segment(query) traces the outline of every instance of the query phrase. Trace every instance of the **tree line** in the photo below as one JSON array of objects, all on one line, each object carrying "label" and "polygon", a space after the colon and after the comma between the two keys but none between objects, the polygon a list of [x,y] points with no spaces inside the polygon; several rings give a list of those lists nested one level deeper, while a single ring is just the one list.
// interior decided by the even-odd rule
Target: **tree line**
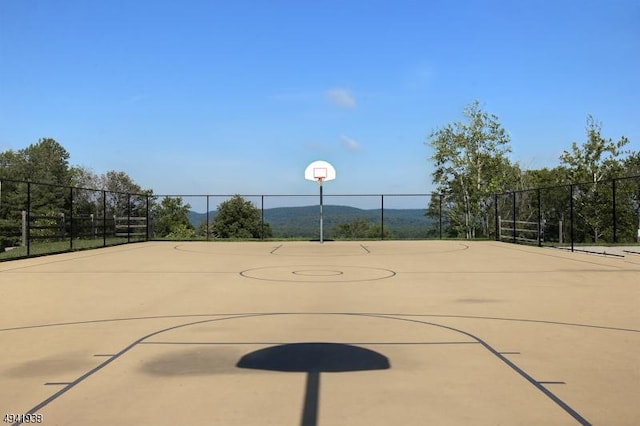
[{"label": "tree line", "polygon": [[[640,153],[628,150],[629,140],[623,136],[615,141],[602,135],[602,124],[592,116],[587,116],[584,143],[573,142],[560,156],[556,167],[527,170],[511,159],[511,139],[497,116],[483,110],[476,100],[463,110],[464,119],[444,125],[429,134],[426,143],[432,150],[434,196],[426,209],[426,215],[446,218],[445,236],[456,238],[486,238],[491,236],[497,207],[495,194],[534,188],[551,188],[542,193],[543,214],[546,220],[556,222],[566,219],[568,195],[562,185],[577,184],[570,196],[576,204],[578,217],[582,224],[579,239],[596,241],[611,232],[606,223],[614,208],[624,229],[640,229],[640,189],[637,180],[621,181],[617,189],[606,183],[615,178],[640,175]],[[96,214],[150,216],[154,237],[181,239],[209,236],[224,238],[259,238],[272,236],[270,225],[261,223],[260,211],[249,202],[238,196],[219,204],[218,213],[208,228],[205,222],[195,227],[190,223],[188,215],[191,206],[179,197],[158,199],[152,189],[142,188],[126,172],[113,170],[98,175],[88,167],[69,164],[70,153],[53,138],[43,138],[23,149],[0,152],[0,230],[19,220],[20,210],[25,208],[29,196],[30,212],[44,216],[63,211],[73,211],[75,215]],[[336,232],[348,236],[376,234],[379,230],[372,224],[356,222],[342,225]],[[517,200],[521,217],[531,216],[535,202],[532,197],[520,195]],[[610,204],[614,188],[619,198],[615,207]],[[508,216],[508,202],[498,210]],[[28,182],[37,182],[27,194]]]},{"label": "tree line", "polygon": [[[604,183],[617,178],[640,175],[640,153],[626,149],[630,142],[624,135],[615,141],[602,135],[602,123],[591,116],[587,116],[585,141],[581,143],[574,142],[559,157],[559,163],[556,167],[527,170],[511,159],[510,137],[499,121],[498,116],[484,111],[476,100],[463,110],[464,120],[450,123],[431,132],[426,142],[432,151],[431,159],[434,167],[431,177],[436,190],[427,211],[428,215],[437,216],[442,210],[448,219],[447,233],[449,237],[464,238],[486,238],[492,236],[497,194],[534,188],[559,188],[565,185],[577,184],[569,195],[565,197],[566,189],[543,191],[544,219],[557,222],[564,218],[571,197],[576,204],[581,227],[580,240],[594,241],[607,236],[607,221],[612,215],[612,209],[618,207],[617,215],[631,229],[636,229],[640,215],[640,191],[638,180],[622,181],[617,190],[618,199],[616,207],[612,205],[612,185]],[[518,196],[517,210],[523,212],[523,217],[530,216],[532,196]],[[504,206],[501,210],[507,216],[512,206]]]},{"label": "tree line", "polygon": [[219,213],[208,229],[204,222],[195,228],[188,217],[191,206],[180,197],[157,197],[151,189],[143,188],[124,171],[111,170],[99,175],[86,166],[69,165],[70,153],[53,138],[43,138],[21,150],[8,150],[0,153],[0,247],[16,246],[20,240],[19,231],[22,211],[28,208],[32,221],[31,236],[43,234],[56,223],[61,212],[71,212],[76,219],[91,215],[99,218],[104,216],[149,217],[153,238],[186,239],[215,235],[225,238],[258,238],[271,235],[269,224],[261,224],[259,211],[249,202],[237,196],[218,205]]}]

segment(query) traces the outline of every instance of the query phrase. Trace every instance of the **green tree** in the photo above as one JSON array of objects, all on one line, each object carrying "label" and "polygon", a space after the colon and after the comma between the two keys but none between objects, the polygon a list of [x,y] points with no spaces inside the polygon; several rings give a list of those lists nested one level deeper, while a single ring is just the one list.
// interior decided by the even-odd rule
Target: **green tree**
[{"label": "green tree", "polygon": [[101,177],[102,183],[101,185],[102,189],[113,192],[130,193],[137,193],[139,194],[147,192],[138,184],[134,182],[132,178],[126,173],[122,171],[111,170],[107,172]]},{"label": "green tree", "polygon": [[154,206],[153,191],[143,188],[138,184],[125,172],[112,170],[100,175],[83,166],[73,166],[70,171],[72,185],[81,188],[95,189],[97,191],[78,191],[74,197],[74,203],[79,207],[84,205],[84,210],[77,210],[81,212],[95,209],[102,214],[102,191],[107,191],[106,196],[107,215],[126,216],[130,205],[132,216],[144,216],[146,212],[146,199],[149,195],[150,211]]},{"label": "green tree", "polygon": [[94,189],[102,189],[103,182],[102,177],[98,175],[89,168],[85,166],[72,166],[70,169],[70,182],[72,186],[76,187]]},{"label": "green tree", "polygon": [[579,221],[577,228],[577,239],[586,242],[597,242],[604,237],[611,238],[612,228],[612,204],[613,194],[610,180],[622,174],[624,167],[624,157],[626,153],[623,149],[629,142],[627,138],[623,136],[616,142],[611,139],[602,136],[602,124],[591,116],[587,116],[587,140],[582,144],[572,143],[571,151],[564,151],[560,157],[561,165],[565,170],[570,181],[577,184],[574,188],[573,196]]},{"label": "green tree", "polygon": [[72,166],[70,170],[71,181],[71,185],[75,187],[73,198],[73,213],[75,217],[94,215],[95,219],[100,219],[103,208],[101,185],[100,177],[87,167],[81,166]]},{"label": "green tree", "polygon": [[[381,225],[379,223],[375,224],[364,218],[358,218],[350,221],[337,224],[332,229],[332,234],[335,238],[348,239],[380,239],[381,235],[383,232]],[[384,238],[388,238],[392,235],[387,226],[384,230]]]},{"label": "green tree", "polygon": [[198,225],[195,231],[196,235],[196,236],[201,237],[207,238],[212,236],[212,225],[210,222],[208,225],[206,220],[201,220]]},{"label": "green tree", "polygon": [[260,211],[249,201],[247,201],[239,195],[235,195],[230,199],[221,203],[217,209],[217,214],[214,219],[212,226],[214,235],[220,238],[263,238],[271,237],[272,233],[270,226],[266,223],[262,224]]},{"label": "green tree", "polygon": [[164,237],[171,240],[188,240],[193,239],[196,235],[194,228],[191,224],[179,224],[174,226],[173,225],[171,232]]},{"label": "green tree", "polygon": [[392,233],[388,226],[384,226],[384,230],[379,222],[375,224],[371,224],[366,234],[366,238],[373,239],[380,239],[381,235],[386,239],[392,237]]},{"label": "green tree", "polygon": [[522,171],[520,177],[519,188],[524,190],[528,189],[554,187],[568,184],[569,183],[567,179],[566,172],[562,167],[555,167],[553,168],[546,168]]},{"label": "green tree", "polygon": [[[69,210],[71,198],[69,189],[64,186],[70,185],[69,154],[58,142],[51,138],[42,138],[37,142],[17,151],[9,150],[0,154],[0,179],[3,179],[0,207],[0,216],[2,232],[5,238],[5,245],[13,245],[17,244],[21,218],[21,211],[29,209],[33,222],[32,235],[48,232],[36,228],[43,226],[54,226],[61,223],[61,214]],[[51,218],[44,218],[35,216],[51,216]],[[60,229],[64,230],[64,224]]]},{"label": "green tree", "polygon": [[153,231],[155,236],[160,238],[181,239],[192,238],[195,234],[194,228],[189,219],[188,214],[191,207],[189,204],[183,204],[183,199],[180,197],[164,197],[160,204],[154,207],[152,215],[153,219]]},{"label": "green tree", "polygon": [[140,217],[146,216],[146,205],[148,196],[150,205],[148,209],[153,210],[153,205],[152,190],[145,190],[138,184],[124,171],[111,171],[107,172],[99,177],[101,189],[107,191],[107,216],[118,216],[123,217],[128,215]]},{"label": "green tree", "polygon": [[624,155],[629,154],[622,149],[630,142],[624,135],[616,143],[610,138],[602,137],[602,124],[590,115],[587,118],[587,140],[580,145],[573,141],[570,152],[565,150],[560,157],[561,164],[565,169],[570,182],[576,183],[581,182],[598,184],[596,183],[619,176],[623,169]]},{"label": "green tree", "polygon": [[[58,142],[51,138],[42,138],[38,142],[18,151],[9,150],[0,154],[1,178],[33,182],[31,186],[31,210],[40,214],[46,214],[59,211],[68,206],[70,199],[68,190],[59,186],[70,186],[70,174],[68,160],[70,155]],[[26,208],[26,183],[6,182],[3,189],[7,195],[7,205],[20,205]]]},{"label": "green tree", "polygon": [[338,224],[334,226],[334,233],[336,238],[353,239],[359,239],[367,237],[371,226],[371,224],[367,219],[363,218],[359,218],[347,222]]},{"label": "green tree", "polygon": [[[481,110],[478,100],[463,109],[466,122],[451,123],[430,133],[427,144],[433,149],[432,160],[434,164],[432,178],[438,192],[447,195],[443,204],[443,212],[447,215],[449,224],[454,235],[475,238],[479,234],[488,235],[490,206],[492,202],[492,194],[512,188],[517,180],[516,168],[510,162],[507,156],[510,152],[510,138],[499,122],[497,116]],[[432,206],[427,211],[435,211],[436,207]]]},{"label": "green tree", "polygon": [[1,178],[44,183],[67,186],[70,185],[70,171],[68,161],[70,155],[63,146],[51,138],[42,138],[38,142],[18,151],[9,150],[0,154],[0,165],[2,168]]},{"label": "green tree", "polygon": [[617,216],[618,242],[635,242],[640,243],[640,152],[632,152],[623,162],[623,170],[622,175],[626,177],[616,181],[616,202]]},{"label": "green tree", "polygon": [[[570,202],[570,197],[566,171],[560,167],[525,170],[521,172],[518,188],[521,192],[516,193],[516,206],[517,220],[533,222],[537,222],[539,212],[543,227],[543,237],[545,241],[554,241],[558,242],[561,240],[560,233],[563,229],[560,223],[567,223],[570,216],[569,206]],[[499,208],[501,217],[512,217],[512,195],[509,195],[509,200]],[[528,238],[535,238],[530,231],[520,236]]]},{"label": "green tree", "polygon": [[640,177],[640,152],[630,152],[628,156],[623,160],[622,166],[623,170],[622,175],[628,177]]}]

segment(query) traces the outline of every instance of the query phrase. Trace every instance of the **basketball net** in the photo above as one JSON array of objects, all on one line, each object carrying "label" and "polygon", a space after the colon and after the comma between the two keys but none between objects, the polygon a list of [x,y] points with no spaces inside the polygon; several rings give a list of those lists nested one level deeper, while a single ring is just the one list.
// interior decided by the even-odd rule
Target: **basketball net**
[{"label": "basketball net", "polygon": [[318,177],[317,176],[316,181],[319,186],[323,186],[322,185],[324,178],[325,177]]}]

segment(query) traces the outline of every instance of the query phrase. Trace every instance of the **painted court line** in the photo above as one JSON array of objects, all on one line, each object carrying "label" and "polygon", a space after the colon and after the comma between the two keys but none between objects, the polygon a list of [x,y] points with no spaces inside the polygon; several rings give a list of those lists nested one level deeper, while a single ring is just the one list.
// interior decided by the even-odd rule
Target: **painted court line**
[{"label": "painted court line", "polygon": [[[639,266],[622,259],[489,242],[425,242],[370,241],[344,242],[221,243],[139,243],[134,251],[121,247],[0,264],[0,288],[7,303],[0,313],[0,402],[4,411],[44,415],[51,424],[119,425],[137,414],[116,409],[132,396],[154,425],[174,418],[176,404],[187,401],[192,409],[180,420],[189,424],[256,425],[260,416],[274,424],[290,424],[311,418],[318,425],[347,421],[354,426],[391,423],[459,425],[468,413],[476,424],[638,424],[640,410],[634,400],[640,391],[640,372],[635,355],[640,352]],[[273,375],[238,367],[245,358],[265,362],[260,356],[286,349],[314,359],[316,349],[328,354],[321,365],[308,365],[304,375]],[[345,349],[364,364],[368,350],[389,358],[389,368],[374,372],[313,374],[316,368],[339,368],[328,361]],[[285,371],[295,365],[294,359],[280,358],[270,364]],[[89,413],[82,404],[86,399],[110,401]],[[304,410],[290,402],[304,400]],[[279,383],[272,392],[270,380]],[[299,393],[306,385],[309,395]]]}]

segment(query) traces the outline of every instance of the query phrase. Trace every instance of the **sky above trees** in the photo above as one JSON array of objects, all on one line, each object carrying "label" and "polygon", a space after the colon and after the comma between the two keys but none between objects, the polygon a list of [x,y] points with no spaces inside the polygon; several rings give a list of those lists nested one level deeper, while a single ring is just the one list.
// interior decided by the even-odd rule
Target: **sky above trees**
[{"label": "sky above trees", "polygon": [[157,193],[315,193],[316,188],[302,178],[305,166],[313,160],[324,159],[336,165],[338,177],[326,190],[337,193],[428,192],[434,188],[427,135],[448,123],[462,119],[465,106],[478,98],[482,109],[496,115],[511,138],[511,159],[525,168],[555,167],[572,142],[585,142],[588,115],[602,123],[602,136],[616,140],[626,135],[631,150],[640,150],[640,4],[634,0],[538,2],[486,1],[375,1],[271,2],[147,1],[126,2],[25,0],[0,2],[0,151],[18,150],[47,137],[55,138],[71,154],[70,163],[91,167],[98,175],[112,169],[126,171],[138,184]]}]

